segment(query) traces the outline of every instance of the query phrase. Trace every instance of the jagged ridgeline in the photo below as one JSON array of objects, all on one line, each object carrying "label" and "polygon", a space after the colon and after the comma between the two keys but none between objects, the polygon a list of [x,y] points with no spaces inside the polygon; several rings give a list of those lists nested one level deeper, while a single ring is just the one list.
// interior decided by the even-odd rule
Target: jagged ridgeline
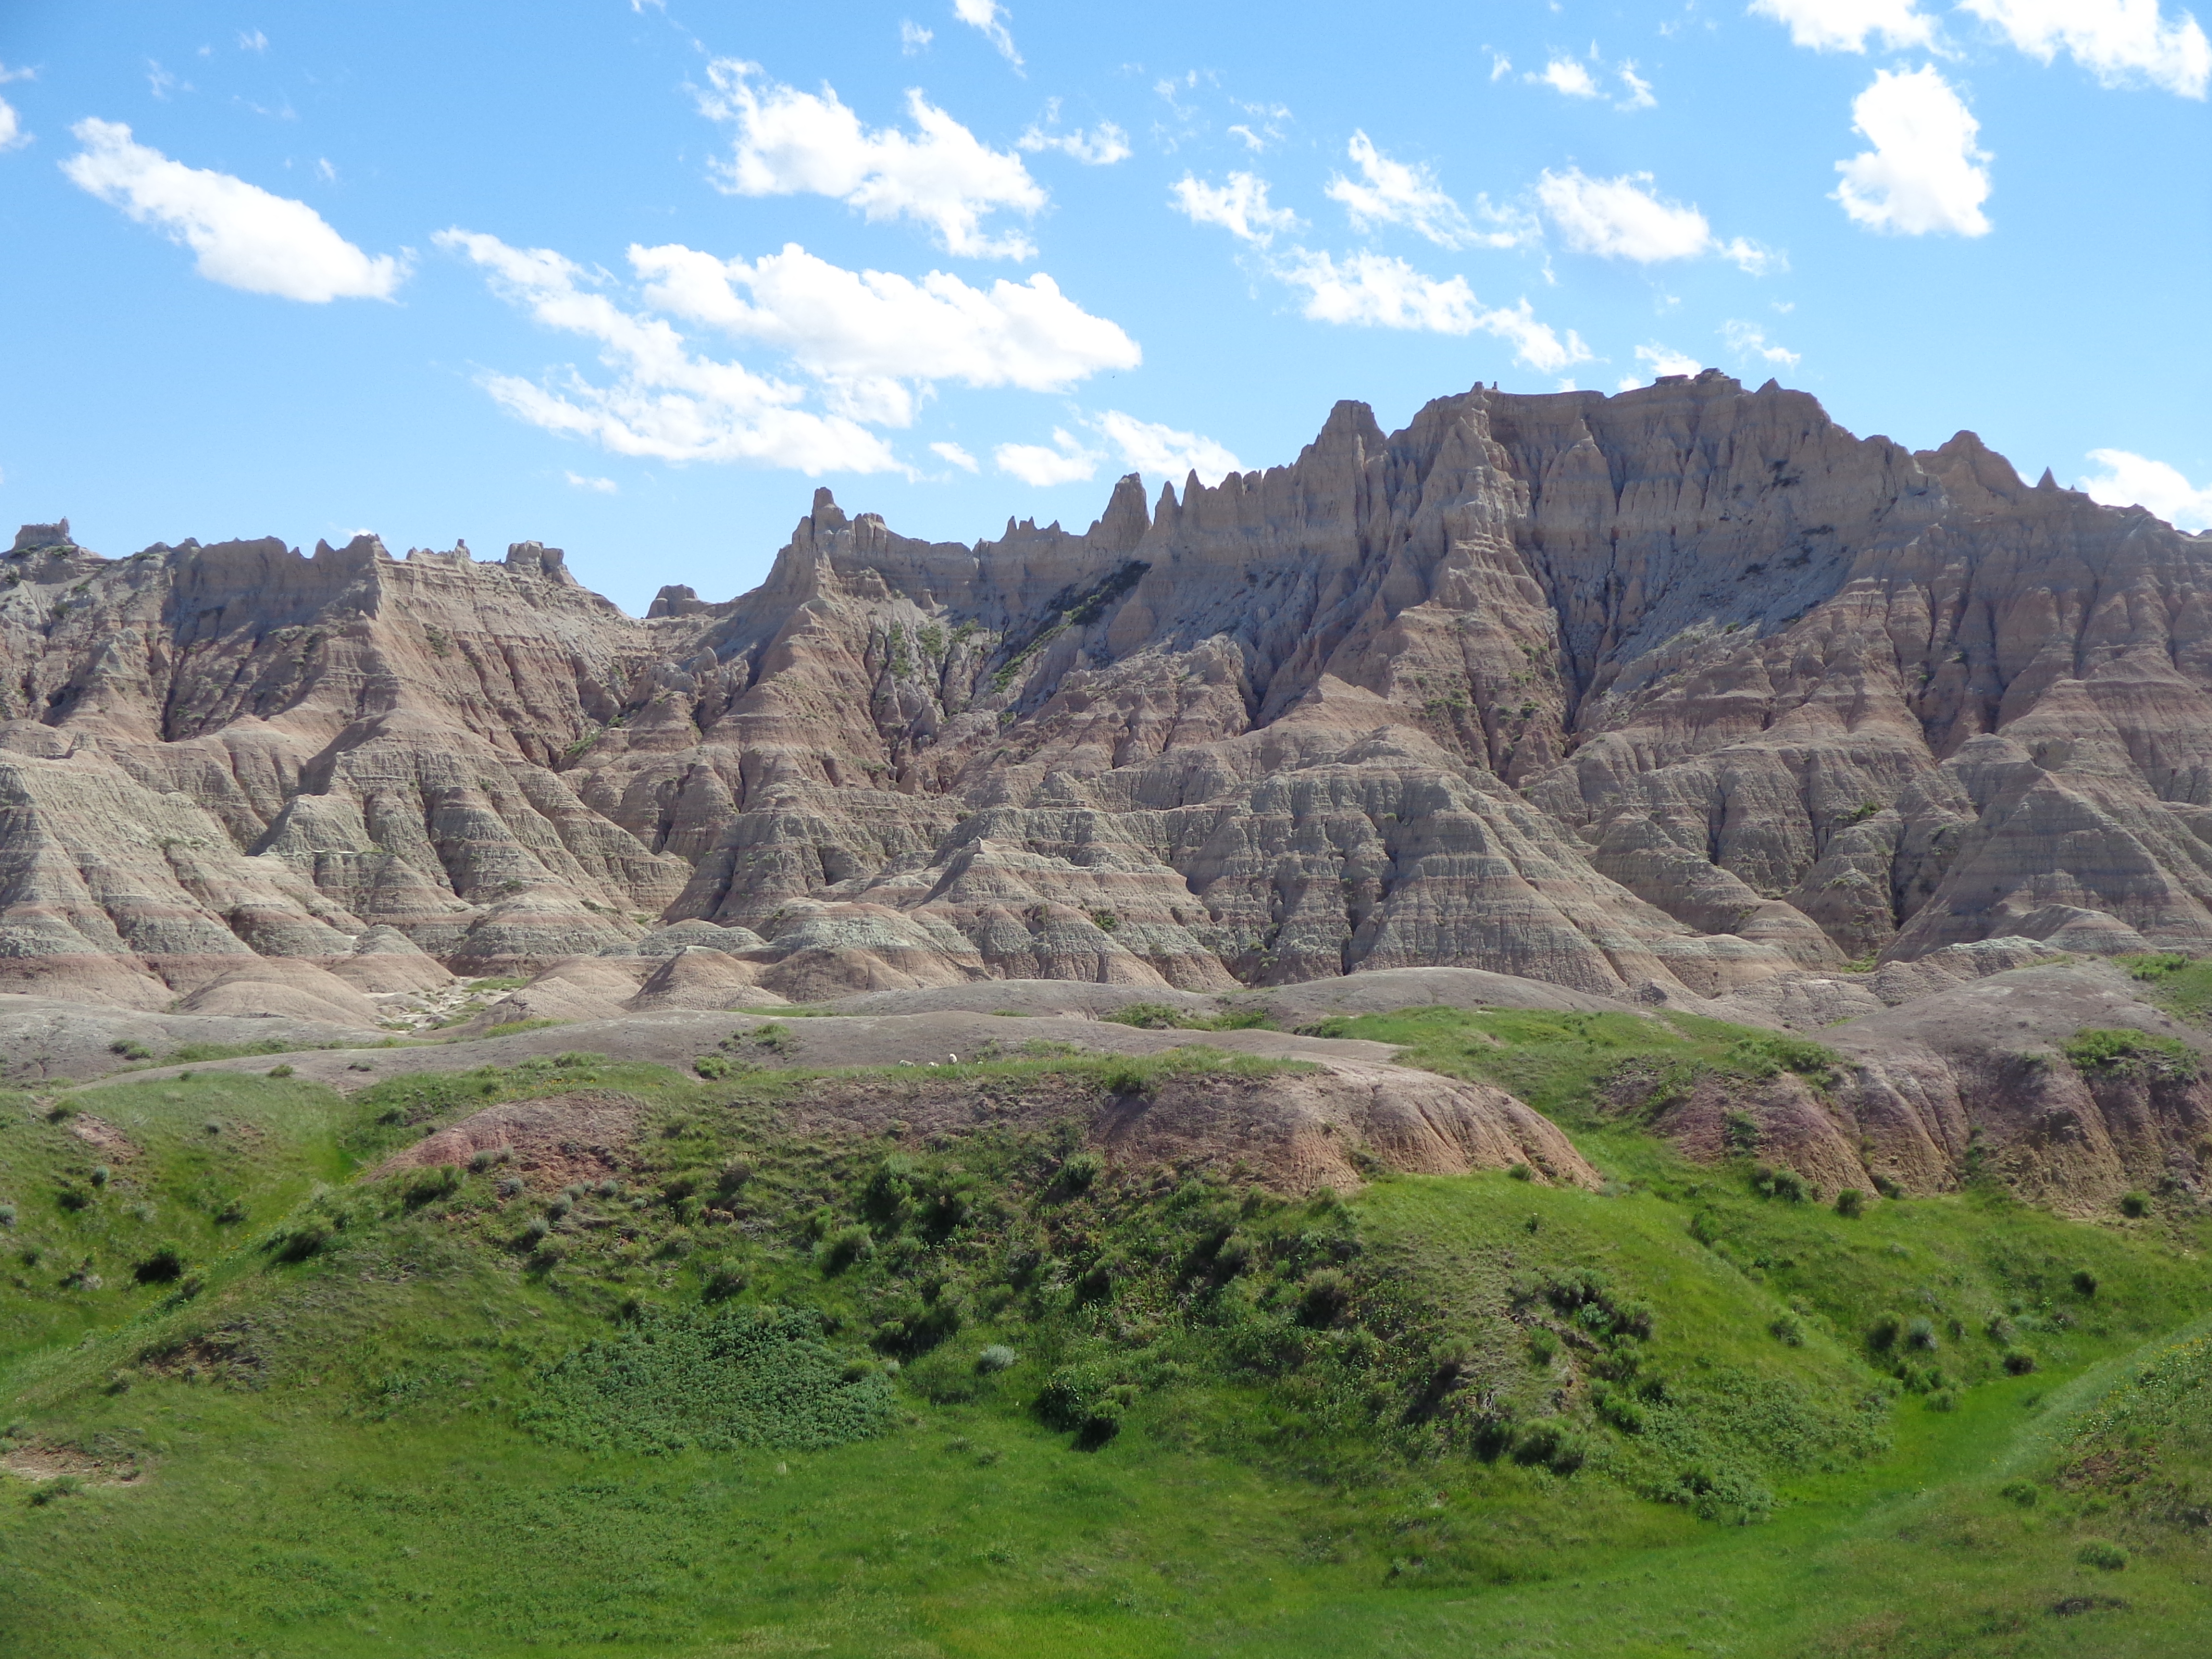
[{"label": "jagged ridgeline", "polygon": [[1435,401],[1395,435],[1345,403],[1292,465],[1144,495],[1131,477],[1083,534],[1024,522],[974,546],[911,541],[821,492],[759,589],[720,604],[669,587],[640,621],[579,586],[556,550],[524,542],[489,564],[459,549],[393,557],[371,536],[302,558],[275,540],[162,546],[112,561],[74,545],[65,523],[24,528],[0,578],[0,985],[129,1007],[374,1023],[374,998],[591,958],[600,1004],[623,1004],[685,944],[718,947],[684,975],[762,1000],[1019,976],[1218,992],[1391,967],[1456,963],[1658,1004],[2006,937],[2079,953],[2212,948],[2212,672],[2206,538],[2015,473],[1968,433],[1929,453],[1843,432],[1808,395],[1708,374],[1620,395],[1468,393]]}]

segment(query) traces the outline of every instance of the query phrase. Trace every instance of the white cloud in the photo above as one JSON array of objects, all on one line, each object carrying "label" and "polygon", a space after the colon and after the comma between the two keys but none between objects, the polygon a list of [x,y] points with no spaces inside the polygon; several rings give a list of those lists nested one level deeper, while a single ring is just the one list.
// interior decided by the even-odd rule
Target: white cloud
[{"label": "white cloud", "polygon": [[564,476],[568,485],[592,493],[611,495],[618,493],[618,485],[614,480],[602,477],[580,475],[572,471],[564,470]]},{"label": "white cloud", "polygon": [[1641,376],[1634,374],[1624,376],[1618,381],[1618,389],[1624,392],[1635,389],[1660,377],[1679,375],[1696,375],[1703,367],[1698,360],[1663,345],[1656,343],[1636,347],[1634,356],[1644,371]]},{"label": "white cloud", "polygon": [[972,474],[980,472],[980,465],[975,457],[958,443],[949,441],[932,442],[928,447],[930,450],[949,463]]},{"label": "white cloud", "polygon": [[1510,74],[1512,66],[1510,58],[1504,54],[1492,51],[1492,65],[1489,78],[1492,82],[1495,83]]},{"label": "white cloud", "polygon": [[342,237],[305,203],[276,196],[228,174],[188,167],[133,141],[129,126],[93,118],[78,122],[70,131],[85,148],[60,165],[76,185],[195,252],[200,275],[241,290],[318,303],[341,297],[389,298],[408,272],[406,257],[369,256]]},{"label": "white cloud", "polygon": [[906,425],[914,418],[917,386],[950,379],[976,387],[1013,386],[1036,392],[1060,391],[1097,371],[1139,367],[1141,349],[1116,324],[1083,311],[1041,272],[1019,283],[1000,278],[986,291],[945,272],[932,272],[919,281],[877,270],[853,271],[823,260],[794,244],[750,264],[674,245],[629,250],[647,304],[663,312],[775,347],[824,386],[835,409],[875,424]]},{"label": "white cloud", "polygon": [[1817,51],[1844,51],[1864,53],[1869,35],[1879,34],[1889,50],[1934,46],[1934,20],[1917,11],[1917,0],[1752,0],[1749,12],[1786,25],[1795,45]]},{"label": "white cloud", "polygon": [[1252,154],[1260,154],[1285,139],[1284,127],[1291,120],[1291,110],[1281,103],[1240,102],[1238,106],[1251,121],[1230,125],[1225,131],[1240,140]]},{"label": "white cloud", "polygon": [[1103,456],[1085,447],[1066,429],[1056,428],[1053,434],[1054,447],[1001,443],[994,448],[993,458],[997,469],[1035,487],[1046,488],[1093,478]]},{"label": "white cloud", "polygon": [[264,33],[258,28],[250,33],[238,32],[236,40],[239,49],[259,54],[266,52],[269,43]]},{"label": "white cloud", "polygon": [[2156,0],[1961,0],[1962,9],[1999,28],[2019,50],[2048,64],[2062,48],[2106,86],[2124,85],[2141,81],[2185,97],[2203,100],[2212,73],[2212,44],[2189,12],[2169,22]]},{"label": "white cloud", "polygon": [[1377,224],[1404,226],[1443,247],[1458,248],[1479,239],[1466,214],[1442,188],[1430,168],[1398,161],[1379,152],[1362,131],[1355,131],[1346,153],[1363,177],[1356,182],[1340,174],[1333,174],[1323,193],[1345,207],[1355,228],[1364,232]]},{"label": "white cloud", "polygon": [[1544,211],[1573,251],[1648,263],[1698,257],[1717,247],[1706,218],[1697,208],[1662,200],[1648,187],[1654,182],[1650,173],[1629,174],[1609,179],[1592,178],[1572,167],[1564,173],[1542,173],[1535,193]]},{"label": "white cloud", "polygon": [[1729,349],[1743,359],[1757,358],[1770,365],[1793,369],[1802,361],[1801,355],[1769,341],[1761,327],[1745,321],[1732,319],[1724,324],[1721,332]]},{"label": "white cloud", "polygon": [[1439,281],[1422,274],[1401,259],[1367,252],[1352,254],[1339,264],[1329,253],[1299,250],[1275,274],[1286,283],[1307,290],[1304,314],[1310,319],[1343,325],[1415,330],[1462,336],[1481,331],[1510,342],[1517,362],[1547,374],[1591,358],[1589,351],[1571,330],[1563,341],[1550,325],[1537,322],[1525,297],[1514,307],[1484,309],[1462,276]]},{"label": "white cloud", "polygon": [[173,91],[190,92],[195,90],[191,84],[182,81],[157,61],[149,58],[148,62],[148,79],[150,94],[158,101],[167,101]]},{"label": "white cloud", "polygon": [[1188,173],[1171,187],[1170,204],[1198,224],[1218,226],[1241,240],[1263,247],[1270,245],[1275,236],[1298,229],[1301,222],[1291,210],[1272,208],[1267,202],[1268,184],[1250,173],[1230,173],[1225,184],[1215,187]]},{"label": "white cloud", "polygon": [[914,56],[928,47],[934,39],[933,31],[908,20],[902,20],[900,26],[901,55]]},{"label": "white cloud", "polygon": [[763,80],[758,65],[722,58],[708,67],[713,90],[699,96],[702,113],[736,125],[738,132],[731,161],[715,168],[719,186],[730,193],[754,197],[812,192],[842,200],[872,221],[906,217],[930,226],[946,251],[958,256],[1029,258],[1035,245],[1017,232],[991,237],[980,228],[983,216],[1002,210],[1033,216],[1048,200],[1015,153],[992,149],[916,90],[907,94],[914,134],[890,128],[869,131],[826,84],[819,95]]},{"label": "white cloud", "polygon": [[883,471],[904,470],[879,438],[848,417],[799,410],[803,388],[753,374],[741,365],[696,356],[682,335],[664,320],[627,312],[591,289],[591,277],[553,250],[515,250],[491,236],[449,228],[434,238],[440,246],[462,254],[486,272],[493,291],[546,327],[593,340],[614,379],[611,386],[594,385],[570,368],[547,386],[506,374],[485,374],[479,382],[511,415],[551,432],[594,441],[611,453],[676,461],[748,462],[790,467],[811,474],[834,471]]},{"label": "white cloud", "polygon": [[1625,97],[1614,106],[1623,112],[1656,107],[1657,101],[1651,84],[1638,75],[1632,62],[1621,64],[1617,72],[1626,90]]},{"label": "white cloud", "polygon": [[1565,58],[1555,58],[1547,64],[1543,70],[1525,76],[1524,80],[1534,84],[1547,85],[1565,96],[1594,100],[1601,95],[1600,88],[1588,69],[1577,61]]},{"label": "white cloud", "polygon": [[1176,483],[1194,471],[1208,486],[1218,483],[1224,474],[1242,470],[1238,458],[1223,445],[1200,434],[1139,420],[1119,410],[1109,410],[1096,422],[1097,429],[1118,451],[1124,464],[1132,470]]},{"label": "white cloud", "polygon": [[2104,471],[2082,479],[2078,487],[2100,503],[2115,506],[2140,505],[2180,529],[2199,532],[2212,528],[2212,484],[2197,488],[2173,465],[2122,450],[2102,448],[2089,451],[2088,458]]},{"label": "white cloud", "polygon": [[1048,100],[1045,122],[1032,125],[1018,142],[1017,148],[1030,153],[1054,149],[1086,166],[1109,166],[1127,158],[1133,153],[1125,131],[1111,121],[1102,121],[1094,132],[1080,129],[1065,132],[1047,130],[1056,128],[1060,101],[1056,98]]},{"label": "white cloud", "polygon": [[1992,228],[1980,208],[1991,189],[1984,164],[1992,158],[1975,146],[1979,124],[1933,65],[1910,72],[1878,70],[1874,83],[1853,101],[1854,128],[1875,147],[1836,166],[1844,179],[1834,196],[1851,220],[1871,230],[1901,234],[1948,233],[1979,237]]},{"label": "white cloud", "polygon": [[21,131],[17,111],[3,99],[0,99],[0,152],[28,143],[30,136]]},{"label": "white cloud", "polygon": [[336,183],[337,177],[337,172],[334,165],[326,158],[319,158],[313,167],[314,175],[325,183]]},{"label": "white cloud", "polygon": [[957,20],[980,31],[1015,68],[1020,68],[1024,63],[1014,44],[1006,21],[1009,13],[995,0],[953,0],[953,12]]}]

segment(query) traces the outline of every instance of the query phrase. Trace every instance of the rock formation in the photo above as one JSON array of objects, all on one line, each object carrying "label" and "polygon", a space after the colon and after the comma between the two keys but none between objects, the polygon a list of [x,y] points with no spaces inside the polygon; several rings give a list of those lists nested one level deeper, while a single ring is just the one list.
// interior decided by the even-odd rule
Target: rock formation
[{"label": "rock formation", "polygon": [[547,1005],[683,1008],[1021,978],[1217,993],[1386,969],[1456,965],[1648,1005],[1718,995],[1786,1019],[1784,987],[1870,956],[1899,967],[1998,938],[2076,953],[2212,945],[2212,542],[2015,473],[1968,433],[1923,453],[1843,432],[1808,395],[1707,374],[1620,395],[1472,392],[1433,402],[1395,435],[1346,403],[1292,465],[1145,495],[1130,477],[1085,533],[1023,522],[972,546],[909,541],[821,492],[758,590],[721,604],[672,587],[637,621],[576,585],[558,550],[519,542],[499,563],[361,538],[302,557],[274,540],[161,547],[111,561],[75,545],[66,523],[24,527],[0,573],[0,988],[147,1010],[247,1008],[280,958],[283,1013],[358,1026],[372,995],[428,988],[447,972],[544,974]]}]

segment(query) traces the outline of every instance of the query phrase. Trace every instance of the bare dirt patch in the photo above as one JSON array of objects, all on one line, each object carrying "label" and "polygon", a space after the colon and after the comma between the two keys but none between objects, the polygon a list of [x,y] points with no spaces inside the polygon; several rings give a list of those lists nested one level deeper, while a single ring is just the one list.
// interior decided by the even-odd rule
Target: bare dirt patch
[{"label": "bare dirt patch", "polygon": [[142,1150],[119,1129],[102,1119],[89,1114],[79,1113],[71,1116],[68,1122],[69,1132],[112,1158],[119,1161],[137,1158]]},{"label": "bare dirt patch", "polygon": [[506,1152],[506,1164],[532,1185],[557,1188],[613,1174],[635,1135],[641,1105],[634,1097],[613,1091],[585,1090],[553,1097],[505,1103],[483,1109],[395,1154],[373,1172],[373,1176],[444,1164],[465,1165],[479,1152]]},{"label": "bare dirt patch", "polygon": [[20,1479],[40,1484],[66,1478],[85,1485],[129,1486],[141,1482],[149,1473],[145,1461],[134,1455],[94,1454],[78,1448],[34,1440],[0,1452],[0,1468]]}]

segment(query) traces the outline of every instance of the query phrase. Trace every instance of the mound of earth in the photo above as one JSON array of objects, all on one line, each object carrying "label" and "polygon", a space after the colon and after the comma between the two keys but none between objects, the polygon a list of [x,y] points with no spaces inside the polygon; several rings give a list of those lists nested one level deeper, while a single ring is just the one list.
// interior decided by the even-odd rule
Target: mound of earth
[{"label": "mound of earth", "polygon": [[535,1187],[556,1188],[578,1181],[594,1181],[617,1172],[635,1133],[640,1107],[634,1098],[612,1091],[581,1090],[542,1098],[501,1103],[471,1115],[392,1156],[371,1173],[374,1177],[407,1169],[467,1164],[479,1153],[492,1154]]},{"label": "mound of earth", "polygon": [[369,1045],[387,1040],[383,1031],[334,1020],[155,1012],[45,998],[0,994],[0,1066],[9,1084],[20,1087],[37,1083],[91,1079],[141,1060],[163,1057],[189,1045],[274,1046],[283,1051],[334,1044]]},{"label": "mound of earth", "polygon": [[[1083,1125],[1086,1142],[1122,1165],[1215,1169],[1297,1194],[1327,1187],[1352,1191],[1376,1169],[1443,1176],[1525,1164],[1539,1179],[1595,1188],[1600,1178],[1555,1126],[1511,1096],[1494,1088],[1369,1061],[1334,1059],[1310,1072],[1244,1077],[1227,1069],[1167,1072],[1145,1093],[1115,1093],[1079,1073],[970,1080],[879,1070],[817,1080],[779,1111],[790,1129],[806,1134],[871,1139],[890,1134],[910,1145],[984,1125],[1038,1127],[1073,1120]],[[395,1154],[374,1174],[466,1163],[481,1152],[498,1157],[534,1185],[556,1187],[620,1172],[623,1151],[638,1131],[636,1103],[617,1093],[581,1091],[488,1107]]]},{"label": "mound of earth", "polygon": [[[1787,1073],[1756,1085],[1708,1076],[1682,1098],[1655,1103],[1648,1092],[1654,1079],[1621,1078],[1615,1096],[1624,1106],[1656,1105],[1653,1125],[1695,1156],[1714,1160],[1745,1149],[1799,1170],[1826,1194],[1847,1186],[1870,1191],[1878,1176],[1914,1193],[1949,1190],[1975,1170],[1995,1176],[2023,1198],[2073,1215],[2111,1214],[2123,1194],[2138,1188],[2212,1198],[2212,1040],[2142,1000],[2134,982],[2106,964],[2092,963],[2011,969],[1854,1019],[1816,1034],[1844,1062],[1826,1083]],[[2066,1048],[2083,1030],[2134,1031],[2174,1046],[2172,1056],[2152,1045],[2106,1063],[2069,1060]]]}]

